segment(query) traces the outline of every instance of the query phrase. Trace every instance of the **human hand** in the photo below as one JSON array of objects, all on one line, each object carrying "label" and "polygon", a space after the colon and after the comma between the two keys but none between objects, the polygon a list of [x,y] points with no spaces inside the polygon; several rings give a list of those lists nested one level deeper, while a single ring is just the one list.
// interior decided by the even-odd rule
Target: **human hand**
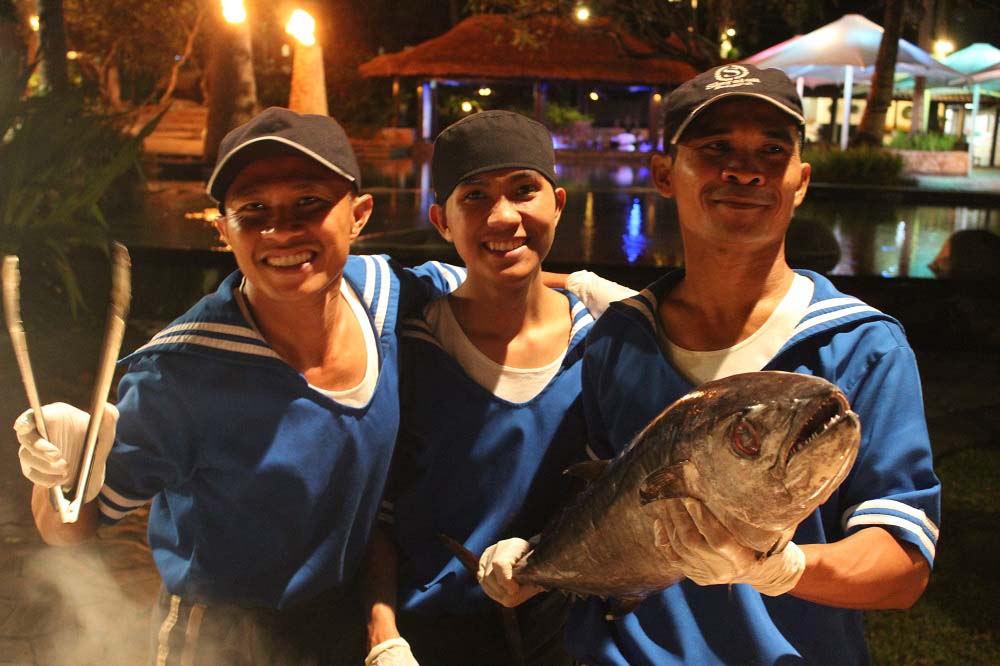
[{"label": "human hand", "polygon": [[739,543],[728,529],[697,499],[664,500],[661,517],[654,520],[654,536],[656,545],[662,549],[669,560],[698,585],[708,585],[742,583],[751,585],[758,592],[771,596],[783,594],[795,587],[805,568],[805,557],[800,548],[793,543],[788,543],[782,551],[766,557],[759,557],[757,552]]},{"label": "human hand", "polygon": [[511,538],[499,542],[486,549],[480,559],[477,577],[486,594],[502,605],[508,608],[518,606],[545,589],[533,584],[521,585],[513,580],[513,566],[528,554],[532,547],[528,541],[518,538]]},{"label": "human hand", "polygon": [[[42,406],[42,414],[49,439],[42,438],[36,428],[32,410],[26,410],[16,419],[13,427],[20,445],[18,454],[23,475],[35,484],[48,488],[64,485],[76,479],[89,420],[89,414],[66,403],[52,403]],[[84,502],[88,502],[97,497],[104,483],[106,461],[115,438],[115,429],[118,418],[118,410],[112,404],[106,404],[99,431],[91,473],[84,496]]]},{"label": "human hand", "polygon": [[373,647],[364,661],[365,666],[419,666],[406,640],[400,637],[395,637],[382,642]]}]

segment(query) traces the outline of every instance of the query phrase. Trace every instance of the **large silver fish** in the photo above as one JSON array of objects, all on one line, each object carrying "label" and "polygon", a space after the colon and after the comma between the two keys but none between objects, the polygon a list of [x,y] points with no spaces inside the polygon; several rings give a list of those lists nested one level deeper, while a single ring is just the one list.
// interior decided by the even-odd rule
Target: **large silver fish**
[{"label": "large silver fish", "polygon": [[699,499],[744,544],[764,556],[784,549],[797,525],[827,499],[848,474],[857,455],[861,426],[842,392],[830,382],[813,376],[780,372],[759,372],[736,375],[704,384],[675,402],[635,437],[625,451],[613,461],[591,461],[575,466],[568,471],[590,479],[590,483],[547,528],[531,554],[514,567],[514,580],[586,595],[618,598],[617,614],[627,612],[646,596],[667,587],[683,577],[655,544],[653,521],[660,515],[653,502],[687,497]]}]

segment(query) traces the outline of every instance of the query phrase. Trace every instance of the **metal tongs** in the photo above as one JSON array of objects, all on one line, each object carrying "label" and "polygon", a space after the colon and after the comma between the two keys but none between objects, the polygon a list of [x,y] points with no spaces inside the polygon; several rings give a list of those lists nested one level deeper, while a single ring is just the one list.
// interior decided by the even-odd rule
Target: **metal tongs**
[{"label": "metal tongs", "polygon": [[[82,454],[76,478],[65,493],[62,487],[56,486],[49,489],[49,498],[63,523],[73,523],[78,519],[84,496],[91,474],[99,431],[125,329],[125,321],[131,301],[131,265],[128,250],[121,243],[112,243],[111,298],[90,410],[90,418],[86,432]],[[20,275],[17,256],[9,255],[4,257],[2,269],[3,300],[7,327],[38,432],[43,438],[48,439],[38,394],[30,362],[20,310]],[[67,500],[66,493],[72,493],[72,500]]]}]

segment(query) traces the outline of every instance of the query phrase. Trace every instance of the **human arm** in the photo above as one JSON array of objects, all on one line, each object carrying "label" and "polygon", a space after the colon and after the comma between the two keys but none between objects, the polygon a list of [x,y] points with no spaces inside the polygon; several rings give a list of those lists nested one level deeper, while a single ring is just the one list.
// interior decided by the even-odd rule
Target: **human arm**
[{"label": "human arm", "polygon": [[574,294],[580,299],[595,318],[601,316],[612,302],[625,299],[635,295],[636,291],[600,276],[590,271],[582,270],[567,274],[546,272],[542,272],[542,280],[545,285],[552,288],[564,288]]},{"label": "human arm", "polygon": [[106,405],[99,430],[90,476],[83,499],[84,503],[76,522],[64,524],[49,498],[50,489],[76,482],[90,415],[65,403],[53,403],[42,407],[42,413],[49,439],[43,438],[36,428],[32,410],[27,410],[15,420],[14,429],[20,446],[18,453],[23,476],[34,483],[31,504],[33,517],[42,539],[50,545],[72,545],[85,540],[97,532],[99,511],[95,500],[104,482],[106,462],[114,440],[118,411],[113,405]]},{"label": "human arm", "polygon": [[786,593],[812,602],[832,606],[865,610],[872,609],[908,608],[919,598],[926,586],[930,571],[929,565],[916,548],[898,541],[886,531],[877,527],[865,528],[835,543],[796,545],[790,542],[782,552],[761,559],[755,551],[739,544],[722,524],[698,500],[666,501],[663,507],[663,518],[654,524],[657,542],[667,557],[698,585],[746,583],[770,597]]},{"label": "human arm", "polygon": [[368,656],[365,661],[365,666],[417,666],[406,640],[401,637],[396,624],[396,600],[398,558],[396,548],[388,527],[380,523],[374,529],[362,569],[360,593],[367,622],[368,640]]}]

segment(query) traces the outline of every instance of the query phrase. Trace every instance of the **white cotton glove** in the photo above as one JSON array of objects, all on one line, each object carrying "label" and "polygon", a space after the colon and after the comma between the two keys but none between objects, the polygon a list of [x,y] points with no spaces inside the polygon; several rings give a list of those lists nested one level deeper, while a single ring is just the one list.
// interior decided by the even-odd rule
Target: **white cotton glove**
[{"label": "white cotton glove", "polygon": [[[53,403],[42,406],[43,417],[49,440],[42,438],[36,428],[32,410],[26,410],[15,421],[13,428],[20,444],[19,457],[23,475],[35,484],[48,488],[65,485],[76,480],[90,414],[65,403]],[[106,404],[99,432],[92,469],[84,497],[84,502],[88,502],[97,497],[104,483],[106,461],[115,438],[115,430],[119,412],[112,404]]]},{"label": "white cotton glove", "polygon": [[629,298],[638,292],[617,283],[606,279],[590,271],[583,270],[570,273],[566,279],[566,289],[580,299],[588,310],[595,318],[601,316],[612,302]]},{"label": "white cotton glove", "polygon": [[748,584],[763,595],[776,596],[783,594],[795,587],[805,568],[805,557],[800,548],[793,543],[788,543],[782,551],[760,560],[755,551],[737,542],[730,531],[698,500],[685,499],[662,501],[662,516],[654,521],[655,542],[665,554],[689,579],[702,586],[739,583]]},{"label": "white cotton glove", "polygon": [[364,661],[364,666],[420,666],[413,655],[407,641],[401,637],[397,637],[381,642],[373,647]]},{"label": "white cotton glove", "polygon": [[499,542],[486,549],[480,559],[477,577],[487,595],[502,605],[509,608],[518,606],[545,589],[533,584],[521,585],[513,580],[513,566],[529,554],[532,547],[530,542],[519,538],[511,538]]}]

